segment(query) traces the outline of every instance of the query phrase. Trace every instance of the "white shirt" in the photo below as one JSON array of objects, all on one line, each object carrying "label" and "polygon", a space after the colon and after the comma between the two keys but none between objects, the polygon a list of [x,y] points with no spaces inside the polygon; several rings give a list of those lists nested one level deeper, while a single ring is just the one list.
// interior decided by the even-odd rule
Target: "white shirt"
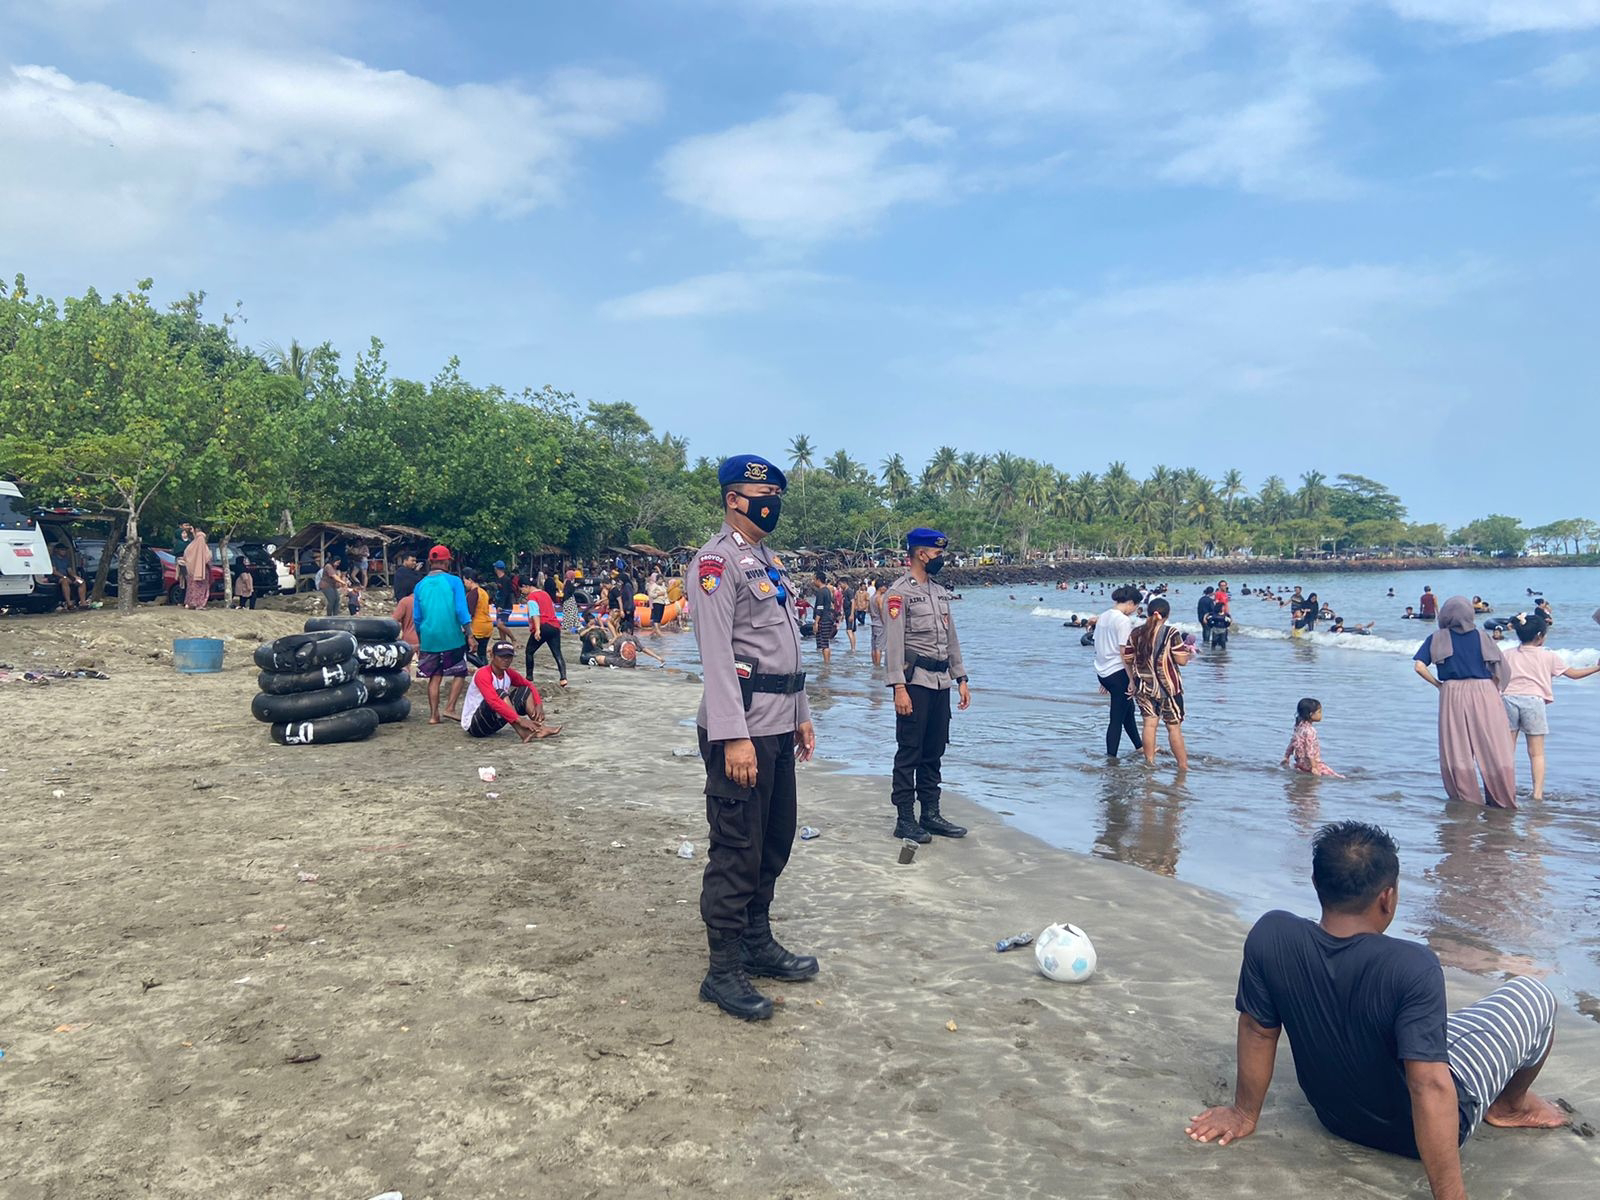
[{"label": "white shirt", "polygon": [[1094,664],[1098,677],[1105,679],[1125,667],[1121,652],[1134,627],[1133,618],[1114,607],[1100,615],[1096,623],[1094,639]]}]

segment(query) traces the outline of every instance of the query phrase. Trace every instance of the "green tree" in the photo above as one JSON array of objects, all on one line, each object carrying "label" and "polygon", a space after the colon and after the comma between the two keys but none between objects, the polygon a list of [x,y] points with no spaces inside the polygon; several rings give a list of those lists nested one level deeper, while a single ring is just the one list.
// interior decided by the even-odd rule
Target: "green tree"
[{"label": "green tree", "polygon": [[1518,555],[1526,548],[1528,533],[1516,518],[1500,514],[1493,514],[1479,519],[1456,531],[1453,540],[1498,557],[1508,557]]}]

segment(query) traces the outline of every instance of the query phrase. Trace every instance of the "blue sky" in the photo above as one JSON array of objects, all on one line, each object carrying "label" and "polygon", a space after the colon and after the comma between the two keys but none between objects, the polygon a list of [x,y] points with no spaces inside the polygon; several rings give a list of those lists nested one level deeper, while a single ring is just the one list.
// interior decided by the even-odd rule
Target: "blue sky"
[{"label": "blue sky", "polygon": [[690,436],[693,453],[781,452],[794,433],[874,464],[893,451],[920,465],[937,445],[1028,453],[1074,472],[1120,458],[1141,475],[1156,463],[1246,474],[1356,471],[1389,483],[1420,518],[1458,523],[1496,509],[1536,521],[1600,513],[1589,484],[1600,191],[1600,0],[641,0],[517,4],[275,0],[239,3],[0,0],[0,269],[57,296],[153,276],[164,296],[204,288],[217,310],[241,299],[249,343],[332,340],[348,357],[378,334],[397,373],[427,378],[453,353],[473,380],[633,401],[657,427]]}]

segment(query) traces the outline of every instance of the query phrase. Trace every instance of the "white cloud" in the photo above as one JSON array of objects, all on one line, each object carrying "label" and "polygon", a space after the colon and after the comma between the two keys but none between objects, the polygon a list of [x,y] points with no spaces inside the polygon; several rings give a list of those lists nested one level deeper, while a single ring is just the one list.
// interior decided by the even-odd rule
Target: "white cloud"
[{"label": "white cloud", "polygon": [[[1410,316],[1445,303],[1476,284],[1477,272],[1362,264],[1343,267],[1299,267],[1113,287],[1094,295],[1047,295],[998,315],[971,347],[940,367],[1001,386],[1049,392],[1085,388],[1157,398],[1302,398],[1322,393],[1333,379],[1346,386],[1370,368],[1404,373],[1405,337],[1395,331]],[[1343,406],[1378,397],[1347,395],[1338,400]]]},{"label": "white cloud", "polygon": [[1600,75],[1600,51],[1589,50],[1563,53],[1544,65],[1529,72],[1526,78],[1544,87],[1554,90],[1563,90],[1578,87]]},{"label": "white cloud", "polygon": [[998,21],[976,38],[949,36],[950,46],[930,55],[909,55],[887,73],[896,92],[960,120],[981,122],[1003,141],[1024,145],[1047,141],[1056,153],[1064,140],[1083,174],[1095,181],[1125,184],[1130,177],[1294,196],[1339,194],[1351,189],[1326,149],[1329,98],[1375,79],[1374,70],[1338,47],[1328,27],[1336,24],[1343,5],[1290,21],[1278,0],[1245,0],[1229,7],[1196,5],[1185,0],[1128,0],[1122,4],[1055,7]]},{"label": "white cloud", "polygon": [[1562,32],[1600,27],[1600,0],[1387,0],[1392,8],[1403,18],[1456,26],[1472,33],[1489,36],[1525,32]]},{"label": "white cloud", "polygon": [[655,114],[661,98],[649,80],[574,72],[556,74],[538,91],[511,84],[444,84],[323,53],[277,54],[227,46],[165,46],[147,57],[167,78],[168,95],[155,101],[43,66],[17,66],[0,79],[0,158],[8,165],[8,186],[0,191],[0,224],[15,236],[58,240],[62,232],[104,245],[136,243],[179,229],[229,193],[291,182],[331,194],[347,231],[414,233],[481,214],[512,216],[559,197],[580,144]]},{"label": "white cloud", "polygon": [[675,319],[761,310],[801,287],[823,281],[827,277],[813,272],[795,270],[739,270],[700,275],[674,283],[646,289],[607,301],[600,306],[601,315],[613,320]]},{"label": "white cloud", "polygon": [[664,155],[660,165],[667,194],[683,204],[736,223],[750,236],[774,241],[805,243],[866,229],[896,205],[936,198],[946,184],[945,168],[930,163],[901,161],[897,153],[907,144],[925,145],[936,127],[920,120],[881,130],[854,128],[845,119],[836,101],[822,95],[789,96],[776,115],[679,142]]}]

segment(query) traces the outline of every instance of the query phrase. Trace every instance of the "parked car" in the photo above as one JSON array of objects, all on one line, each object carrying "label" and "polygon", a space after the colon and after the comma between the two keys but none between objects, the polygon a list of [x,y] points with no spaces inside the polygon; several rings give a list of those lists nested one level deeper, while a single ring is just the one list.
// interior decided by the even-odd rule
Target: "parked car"
[{"label": "parked car", "polygon": [[[141,603],[159,599],[164,589],[162,564],[156,551],[144,545],[140,551],[137,572],[137,598]],[[105,537],[74,538],[84,578],[91,587],[98,572],[106,544]],[[111,598],[119,595],[119,564],[113,560],[107,574],[105,594]]]},{"label": "parked car", "polygon": [[248,559],[258,596],[282,593],[291,594],[295,591],[295,576],[288,566],[272,556],[276,544],[255,540],[230,543],[230,552],[233,557],[232,569],[237,573],[239,557]]},{"label": "parked car", "polygon": [[54,588],[42,588],[52,569],[47,544],[33,510],[25,501],[18,487],[9,481],[0,480],[0,604],[28,611],[48,611],[54,608],[59,594]]},{"label": "parked car", "polygon": [[[185,589],[179,582],[177,561],[170,551],[157,549],[156,553],[163,567],[163,587],[169,604],[182,604]],[[213,601],[222,599],[225,594],[224,585],[224,572],[221,564],[220,547],[212,546],[211,582],[209,599]]]}]

